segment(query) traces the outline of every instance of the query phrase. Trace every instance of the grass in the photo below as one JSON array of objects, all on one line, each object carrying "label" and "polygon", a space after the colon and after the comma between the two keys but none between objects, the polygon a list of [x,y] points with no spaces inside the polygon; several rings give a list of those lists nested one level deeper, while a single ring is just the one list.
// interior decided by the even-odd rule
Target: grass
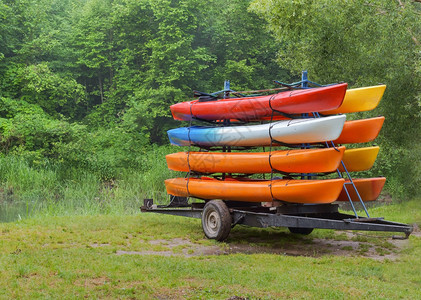
[{"label": "grass", "polygon": [[[39,216],[11,223],[0,224],[0,286],[0,297],[25,299],[40,298],[52,298],[77,299],[81,298],[162,299],[225,299],[235,296],[254,299],[305,298],[332,299],[355,298],[398,298],[415,299],[419,297],[421,282],[421,236],[411,236],[408,244],[403,250],[394,248],[389,241],[391,234],[373,233],[358,235],[361,247],[351,251],[352,255],[336,256],[331,253],[319,253],[314,256],[290,256],[270,253],[275,249],[289,244],[293,247],[317,247],[316,239],[321,238],[333,243],[337,240],[353,240],[344,234],[328,230],[316,230],[309,236],[292,235],[281,229],[259,229],[235,227],[227,243],[218,243],[204,239],[199,220],[153,214],[123,215],[111,214],[87,216]],[[421,222],[417,212],[421,209],[420,200],[376,208],[376,214],[393,216],[394,221]],[[268,253],[188,256],[194,252],[195,247],[227,248],[252,243],[259,251]],[[362,256],[368,251],[368,245],[372,245],[380,257],[394,251],[399,254],[398,259],[379,261]],[[176,238],[186,242],[171,248],[170,242]],[[172,251],[175,256],[158,255]],[[148,251],[157,255],[145,255]]]},{"label": "grass", "polygon": [[[163,179],[175,176],[166,167],[164,156],[175,149],[160,148],[147,154],[143,171],[121,171],[117,177],[104,183],[96,174],[75,169],[65,170],[53,165],[35,166],[13,156],[0,157],[0,218],[4,221],[18,220],[11,223],[0,223],[0,298],[92,298],[199,299],[208,298],[225,299],[234,296],[265,299],[288,298],[404,298],[413,299],[419,297],[421,281],[421,237],[411,235],[408,245],[402,250],[390,242],[391,233],[363,233],[352,236],[332,230],[315,230],[309,237],[290,234],[284,229],[263,229],[235,227],[226,243],[217,243],[204,238],[199,220],[160,215],[138,213],[143,198],[153,198],[157,203],[166,201]],[[388,220],[409,223],[421,223],[421,201],[414,200],[369,209],[371,217],[384,217]],[[197,255],[198,249],[210,249],[214,252],[239,253],[223,255]],[[399,256],[396,260],[386,259],[379,261],[365,256],[373,252],[380,257]],[[349,243],[336,249],[334,244],[342,241]],[[321,239],[332,246],[322,248]],[[346,252],[346,255],[335,255],[338,250]],[[179,243],[172,246],[175,239]]]},{"label": "grass", "polygon": [[0,220],[7,221],[18,218],[18,213],[23,218],[38,214],[49,215],[62,215],[123,214],[132,214],[136,213],[144,198],[152,198],[157,202],[164,202],[168,200],[163,182],[166,178],[175,177],[175,172],[168,170],[165,159],[165,155],[175,151],[169,147],[155,147],[142,158],[144,165],[143,170],[125,169],[120,170],[114,179],[103,181],[98,174],[81,169],[67,168],[62,165],[52,165],[47,161],[38,165],[30,164],[23,159],[11,155],[5,156],[0,156]]}]

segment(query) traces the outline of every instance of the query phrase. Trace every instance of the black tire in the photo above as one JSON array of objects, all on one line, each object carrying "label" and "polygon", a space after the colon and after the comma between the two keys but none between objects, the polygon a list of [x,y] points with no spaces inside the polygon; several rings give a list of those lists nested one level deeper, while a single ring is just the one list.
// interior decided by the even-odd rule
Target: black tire
[{"label": "black tire", "polygon": [[202,227],[206,237],[209,239],[214,239],[218,241],[222,241],[226,239],[229,234],[231,229],[232,219],[228,208],[224,202],[220,200],[211,200],[205,204],[202,214]]},{"label": "black tire", "polygon": [[306,228],[292,227],[288,227],[289,231],[294,234],[309,235],[311,232],[312,234],[313,228]]}]

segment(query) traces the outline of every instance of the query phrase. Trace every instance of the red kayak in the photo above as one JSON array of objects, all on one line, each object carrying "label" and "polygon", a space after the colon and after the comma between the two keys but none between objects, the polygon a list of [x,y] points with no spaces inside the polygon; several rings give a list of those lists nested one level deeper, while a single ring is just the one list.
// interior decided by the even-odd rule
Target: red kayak
[{"label": "red kayak", "polygon": [[270,117],[272,113],[271,107],[276,110],[289,114],[295,114],[326,111],[338,108],[342,104],[347,88],[347,83],[343,83],[330,86],[317,88],[286,91],[271,95],[251,97],[221,99],[213,101],[204,101],[196,100],[174,104],[170,107],[173,115],[174,119],[188,121],[193,118],[205,120],[221,120],[234,119],[243,121],[260,120],[266,117]]}]

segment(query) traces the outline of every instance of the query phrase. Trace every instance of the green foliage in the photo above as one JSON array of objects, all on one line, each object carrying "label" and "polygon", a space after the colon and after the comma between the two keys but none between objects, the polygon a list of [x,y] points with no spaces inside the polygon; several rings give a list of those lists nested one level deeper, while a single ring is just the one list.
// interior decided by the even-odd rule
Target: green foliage
[{"label": "green foliage", "polygon": [[85,86],[91,98],[91,105],[104,103],[105,99],[105,93],[109,90],[112,85],[113,75],[112,65],[113,57],[112,48],[113,50],[113,33],[111,19],[111,1],[101,0],[87,1],[83,7],[76,8],[78,14],[74,22],[71,34],[71,46],[74,50],[74,57],[75,63],[78,67],[81,77],[83,76],[85,82]]},{"label": "green foliage", "polygon": [[[403,123],[407,124],[409,119],[420,114],[414,98],[420,91],[419,83],[421,79],[418,67],[420,61],[419,44],[412,39],[418,39],[421,22],[419,16],[420,4],[412,1],[402,1],[403,5],[399,5],[399,1],[391,1],[379,0],[368,3],[362,0],[350,1],[287,1],[255,1],[252,6],[253,10],[265,15],[269,23],[269,28],[283,45],[279,53],[281,62],[293,71],[308,70],[313,80],[325,83],[341,80],[348,82],[350,86],[372,85],[382,81],[388,85],[381,107],[387,118],[392,118],[393,127],[401,129]],[[397,140],[402,139],[402,132],[390,134],[390,130],[386,130],[387,137]],[[397,127],[395,122],[401,122]]]},{"label": "green foliage", "polygon": [[415,151],[407,150],[420,148],[419,136],[421,112],[419,41],[420,28],[419,3],[411,1],[362,0],[348,1],[325,1],[295,0],[255,1],[249,11],[250,0],[179,0],[0,0],[0,151],[4,155],[18,155],[31,166],[57,165],[63,178],[83,170],[102,181],[111,182],[129,170],[139,170],[162,181],[164,172],[154,176],[148,161],[152,144],[167,145],[166,130],[181,125],[171,119],[169,105],[190,99],[192,89],[208,92],[222,89],[223,80],[230,80],[232,88],[238,90],[266,88],[274,78],[286,81],[303,69],[309,69],[311,79],[325,83],[342,80],[353,86],[373,85],[381,81],[389,86],[377,112],[387,116],[381,142],[382,150],[379,161],[369,175],[382,173],[388,177],[389,189],[400,197],[419,186],[420,159]]},{"label": "green foliage", "polygon": [[[328,1],[297,0],[291,1],[281,0],[269,1],[253,1],[251,9],[268,19],[268,27],[282,45],[279,52],[279,62],[294,72],[308,69],[311,80],[323,83],[346,81],[352,87],[368,86],[383,83],[387,84],[387,89],[378,110],[386,119],[380,142],[380,146],[386,155],[380,168],[388,178],[396,183],[394,189],[407,194],[421,191],[414,182],[418,182],[417,171],[420,162],[410,160],[414,148],[419,148],[421,141],[419,140],[421,108],[419,104],[421,75],[420,68],[420,36],[421,20],[419,16],[421,9],[421,3],[413,1],[397,1],[379,0],[367,2],[363,0],[347,1],[338,0]],[[416,191],[410,188],[417,187]]]},{"label": "green foliage", "polygon": [[265,17],[260,17],[255,13],[247,10],[250,3],[250,0],[238,0],[232,1],[214,0],[209,2],[202,12],[200,32],[196,36],[196,43],[208,45],[215,60],[204,75],[201,85],[205,85],[204,89],[215,89],[215,87],[222,87],[223,80],[230,80],[233,88],[239,90],[260,89],[268,86],[273,79],[290,80],[285,68],[277,64],[275,58],[280,45],[265,29]]},{"label": "green foliage", "polygon": [[37,65],[31,65],[22,70],[21,78],[21,99],[31,103],[38,104],[44,111],[53,116],[57,116],[64,115],[71,118],[75,118],[77,113],[81,106],[83,107],[85,100],[84,88],[73,79],[67,76],[53,73],[46,63],[42,63]]},{"label": "green foliage", "polygon": [[1,153],[13,153],[29,157],[33,160],[37,160],[45,155],[47,157],[51,155],[51,150],[55,142],[63,136],[63,130],[64,122],[53,119],[46,115],[40,107],[36,105],[28,103],[22,100],[18,101],[0,97],[2,106],[0,122],[1,134],[0,139]]},{"label": "green foliage", "polygon": [[172,126],[177,126],[177,123],[168,118],[169,113],[168,109],[170,105],[179,102],[183,100],[184,95],[180,90],[170,86],[162,86],[159,90],[151,89],[140,90],[135,93],[128,104],[128,107],[122,119],[123,125],[134,133],[137,132],[149,138],[153,142],[161,144],[165,144],[167,139],[166,132]]},{"label": "green foliage", "polygon": [[105,181],[117,177],[123,168],[136,169],[142,169],[142,157],[148,144],[149,138],[132,127],[132,123],[124,124],[107,129],[101,128],[91,132],[87,126],[76,123],[70,123],[64,120],[56,120],[47,115],[39,106],[22,101],[17,101],[6,98],[1,98],[0,121],[0,149],[2,153],[20,156],[32,164],[43,165],[47,161],[60,164],[64,168],[86,169]]},{"label": "green foliage", "polygon": [[145,45],[149,53],[146,63],[147,68],[145,84],[154,88],[158,88],[162,85],[172,85],[183,90],[191,88],[191,81],[196,81],[197,75],[206,69],[209,63],[212,59],[205,47],[201,47],[193,44],[194,38],[194,32],[198,26],[198,16],[194,14],[194,6],[198,1],[187,0],[183,1],[161,0],[148,2],[155,18],[154,20],[158,25],[153,36]]}]

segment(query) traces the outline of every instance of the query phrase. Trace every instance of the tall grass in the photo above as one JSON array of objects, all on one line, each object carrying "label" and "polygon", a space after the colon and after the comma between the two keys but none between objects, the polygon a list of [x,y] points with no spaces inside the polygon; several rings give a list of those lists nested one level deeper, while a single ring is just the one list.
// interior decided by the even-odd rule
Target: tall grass
[{"label": "tall grass", "polygon": [[[164,182],[165,179],[184,175],[168,170],[165,158],[166,154],[184,150],[169,146],[152,146],[139,157],[141,168],[122,167],[115,170],[112,179],[104,180],[101,174],[76,166],[70,167],[65,163],[52,163],[48,160],[33,162],[21,157],[9,155],[0,157],[0,221],[4,221],[36,215],[81,215],[104,214],[134,214],[138,212],[144,198],[153,198],[155,203],[161,204],[168,203]],[[395,178],[388,177],[389,185],[394,183]],[[363,172],[361,176],[374,176],[369,172]],[[390,185],[387,190],[391,191]]]},{"label": "tall grass", "polygon": [[120,168],[113,179],[103,182],[97,174],[78,168],[69,168],[62,164],[51,164],[47,161],[37,164],[29,164],[25,159],[14,156],[0,156],[0,220],[10,219],[4,214],[14,214],[21,217],[38,214],[47,215],[76,215],[125,213],[130,214],[136,213],[143,202],[143,198],[152,198],[158,203],[166,203],[167,199],[165,189],[164,180],[176,176],[175,172],[168,170],[165,159],[166,154],[174,152],[175,148],[169,147],[153,147],[142,156],[143,165],[141,169]]}]

